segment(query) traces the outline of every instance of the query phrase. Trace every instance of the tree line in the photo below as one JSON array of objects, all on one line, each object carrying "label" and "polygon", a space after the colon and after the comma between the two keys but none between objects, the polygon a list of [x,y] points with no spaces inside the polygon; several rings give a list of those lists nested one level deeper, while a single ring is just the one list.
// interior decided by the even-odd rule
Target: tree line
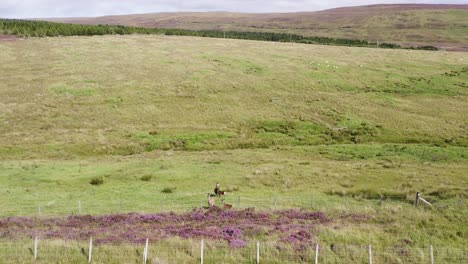
[{"label": "tree line", "polygon": [[[23,37],[43,37],[72,36],[114,35],[145,34],[173,35],[182,36],[192,36],[218,38],[240,39],[281,42],[293,42],[297,43],[365,47],[383,48],[390,49],[402,49],[403,47],[397,44],[389,43],[377,43],[364,40],[337,38],[306,36],[296,34],[267,32],[251,32],[229,31],[203,30],[171,29],[135,27],[118,25],[93,25],[73,24],[28,20],[6,19],[0,19],[0,33],[10,35],[15,35]],[[417,47],[411,47],[407,49],[436,50],[438,49],[432,46],[421,46]]]}]

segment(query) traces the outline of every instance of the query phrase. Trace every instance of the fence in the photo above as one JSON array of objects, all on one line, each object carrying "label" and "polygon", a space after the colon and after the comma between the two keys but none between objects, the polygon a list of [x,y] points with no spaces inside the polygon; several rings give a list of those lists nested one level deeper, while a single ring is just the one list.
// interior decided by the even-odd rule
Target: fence
[{"label": "fence", "polygon": [[213,241],[196,240],[182,241],[163,241],[155,242],[147,240],[139,244],[95,244],[93,240],[79,242],[75,241],[43,240],[36,238],[29,241],[0,241],[0,258],[3,263],[137,263],[229,263],[239,262],[246,263],[368,263],[425,263],[429,264],[442,263],[468,263],[468,250],[460,249],[439,247],[430,245],[425,248],[395,247],[375,247],[371,245],[337,245],[333,244],[325,245],[317,244],[299,248],[271,243],[254,241],[241,248],[230,248]]},{"label": "fence", "polygon": [[[142,213],[152,213],[172,211],[179,212],[207,206],[207,198],[195,195],[179,196],[173,196],[169,195],[152,199],[140,199],[136,201],[119,197],[101,199],[90,195],[79,198],[56,197],[50,196],[38,196],[28,201],[11,201],[10,205],[6,203],[0,204],[0,217],[19,216],[58,216],[91,214],[96,215],[133,212]],[[352,211],[360,211],[372,209],[382,209],[398,207],[410,208],[414,206],[414,197],[403,197],[381,196],[375,199],[354,198],[346,195],[340,196],[330,196],[310,194],[301,196],[271,195],[270,197],[248,196],[229,194],[224,201],[236,209],[254,208],[260,210],[275,210],[297,208],[303,209],[324,210],[334,209]],[[449,209],[467,209],[466,205],[463,201],[463,196],[455,199],[432,202],[433,208],[440,210]],[[217,199],[216,205],[223,207],[221,199]]]}]

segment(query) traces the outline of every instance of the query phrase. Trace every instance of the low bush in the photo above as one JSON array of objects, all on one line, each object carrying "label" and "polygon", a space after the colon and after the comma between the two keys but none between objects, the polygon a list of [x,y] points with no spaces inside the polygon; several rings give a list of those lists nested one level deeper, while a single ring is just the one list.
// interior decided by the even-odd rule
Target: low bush
[{"label": "low bush", "polygon": [[152,175],[145,175],[139,178],[141,179],[139,180],[144,181],[151,181],[152,177]]},{"label": "low bush", "polygon": [[164,193],[169,194],[175,192],[176,188],[174,187],[167,187],[163,188],[161,192]]},{"label": "low bush", "polygon": [[104,179],[101,177],[94,177],[96,178],[92,178],[89,183],[92,185],[102,185],[104,183]]}]

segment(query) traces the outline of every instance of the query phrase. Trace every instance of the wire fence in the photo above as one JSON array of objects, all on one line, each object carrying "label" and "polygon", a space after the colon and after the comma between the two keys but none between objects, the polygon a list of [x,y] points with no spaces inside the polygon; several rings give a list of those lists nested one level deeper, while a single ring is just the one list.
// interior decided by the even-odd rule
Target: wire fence
[{"label": "wire fence", "polygon": [[[97,215],[133,212],[137,213],[180,212],[208,206],[207,197],[192,195],[177,197],[168,196],[160,197],[142,202],[120,197],[112,197],[98,199],[92,196],[84,196],[78,199],[73,198],[46,196],[40,196],[28,201],[14,201],[0,204],[0,217],[21,216],[56,216],[79,215]],[[237,209],[253,208],[261,210],[301,209],[361,211],[379,209],[410,208],[414,207],[414,202],[411,197],[404,198],[400,197],[384,196],[374,199],[367,199],[345,196],[326,196],[313,194],[300,196],[272,195],[268,197],[256,197],[231,194],[224,198],[216,198],[215,205]],[[452,209],[467,209],[462,197],[455,199],[434,201],[431,206],[424,204],[418,205],[422,207],[431,208],[439,210]]]},{"label": "wire fence", "polygon": [[273,243],[266,241],[253,241],[240,248],[232,248],[216,241],[195,240],[171,241],[150,241],[139,244],[126,243],[114,244],[95,244],[91,239],[87,241],[42,240],[38,239],[16,241],[0,240],[0,255],[1,263],[146,263],[233,263],[237,262],[246,263],[426,263],[430,264],[439,263],[468,263],[468,250],[462,249],[432,246],[422,248],[401,246],[397,247],[375,247],[371,245],[362,245],[312,244],[306,247],[297,247]]}]

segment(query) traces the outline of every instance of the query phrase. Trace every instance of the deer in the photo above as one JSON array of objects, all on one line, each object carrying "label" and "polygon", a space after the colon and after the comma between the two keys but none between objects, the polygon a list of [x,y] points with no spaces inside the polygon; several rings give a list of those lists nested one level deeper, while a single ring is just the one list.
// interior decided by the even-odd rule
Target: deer
[{"label": "deer", "polygon": [[232,204],[228,204],[224,202],[226,201],[223,199],[222,201],[224,209],[231,209],[232,208]]}]

